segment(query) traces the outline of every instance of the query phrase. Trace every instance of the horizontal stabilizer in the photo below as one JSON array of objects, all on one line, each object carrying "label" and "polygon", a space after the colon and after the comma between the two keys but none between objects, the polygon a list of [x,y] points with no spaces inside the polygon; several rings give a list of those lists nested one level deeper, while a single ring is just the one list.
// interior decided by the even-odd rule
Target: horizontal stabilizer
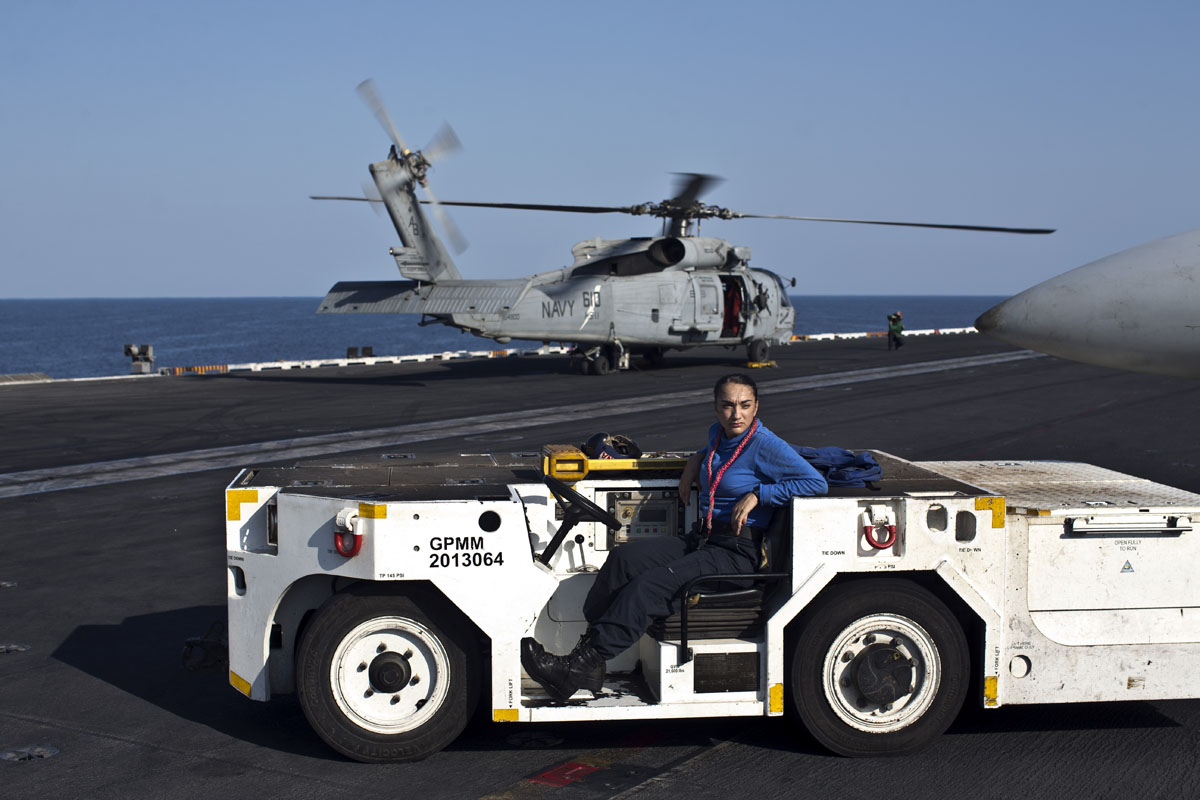
[{"label": "horizontal stabilizer", "polygon": [[332,287],[318,309],[318,313],[402,313],[439,315],[459,313],[478,314],[501,314],[510,309],[520,296],[526,284],[525,280],[479,281],[460,280],[432,284],[413,281],[381,281],[339,282]]}]

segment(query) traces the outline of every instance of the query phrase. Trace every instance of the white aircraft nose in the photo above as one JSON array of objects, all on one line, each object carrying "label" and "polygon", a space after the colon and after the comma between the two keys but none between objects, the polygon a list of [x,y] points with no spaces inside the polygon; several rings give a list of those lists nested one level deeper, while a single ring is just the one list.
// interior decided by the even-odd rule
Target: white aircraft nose
[{"label": "white aircraft nose", "polygon": [[984,312],[975,322],[977,330],[1010,343],[1069,359],[1123,369],[1185,377],[1200,377],[1200,227],[1105,257],[1038,284]]}]

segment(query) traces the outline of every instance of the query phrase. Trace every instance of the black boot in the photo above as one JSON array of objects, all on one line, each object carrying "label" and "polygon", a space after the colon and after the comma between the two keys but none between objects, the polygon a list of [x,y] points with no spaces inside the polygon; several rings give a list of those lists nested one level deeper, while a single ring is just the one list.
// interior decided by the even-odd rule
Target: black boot
[{"label": "black boot", "polygon": [[577,684],[579,688],[587,689],[597,696],[602,690],[604,678],[606,673],[606,660],[590,645],[590,631],[582,637],[568,658],[571,680]]},{"label": "black boot", "polygon": [[555,700],[564,701],[574,692],[570,692],[562,698],[553,688],[566,682],[569,669],[568,665],[569,657],[549,653],[534,638],[523,638],[521,642],[521,665],[528,675],[547,690]]},{"label": "black boot", "polygon": [[568,656],[561,656],[549,653],[534,639],[524,638],[521,644],[521,664],[530,677],[542,686],[556,702],[565,702],[581,687],[596,694],[602,690],[605,671],[605,660],[590,646],[586,634]]},{"label": "black boot", "polygon": [[527,667],[527,660],[535,660],[544,658],[547,654],[543,646],[533,638],[528,637],[521,639],[521,662],[523,667]]}]

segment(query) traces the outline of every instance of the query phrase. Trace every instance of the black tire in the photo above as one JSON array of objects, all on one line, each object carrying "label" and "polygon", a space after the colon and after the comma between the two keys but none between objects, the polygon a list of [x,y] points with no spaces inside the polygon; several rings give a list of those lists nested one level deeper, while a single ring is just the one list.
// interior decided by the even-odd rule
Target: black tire
[{"label": "black tire", "polygon": [[748,361],[760,363],[767,361],[769,357],[769,345],[765,340],[759,339],[753,339],[747,346]]},{"label": "black tire", "polygon": [[423,592],[415,598],[401,595],[369,595],[347,592],[333,596],[319,609],[303,633],[297,654],[296,681],[298,697],[311,726],[332,748],[355,760],[372,763],[417,761],[442,749],[460,735],[478,701],[481,680],[476,646],[460,616],[439,598]]},{"label": "black tire", "polygon": [[609,374],[612,370],[611,363],[609,357],[606,353],[599,353],[591,362],[592,374],[600,376]]},{"label": "black tire", "polygon": [[810,733],[823,745],[839,755],[855,757],[905,755],[919,750],[941,735],[957,716],[969,685],[970,657],[964,632],[954,615],[933,593],[900,578],[850,582],[832,589],[807,616],[791,660],[790,691],[793,707]]},{"label": "black tire", "polygon": [[651,367],[656,368],[663,366],[666,359],[666,352],[664,348],[653,348],[645,352],[645,359]]}]

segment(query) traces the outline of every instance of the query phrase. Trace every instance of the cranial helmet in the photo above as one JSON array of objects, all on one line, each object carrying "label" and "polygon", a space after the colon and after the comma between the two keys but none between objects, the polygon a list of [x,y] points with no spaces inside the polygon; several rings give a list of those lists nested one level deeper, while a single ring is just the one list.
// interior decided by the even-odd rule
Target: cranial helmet
[{"label": "cranial helmet", "polygon": [[641,457],[642,451],[635,441],[625,435],[600,432],[591,436],[581,449],[590,458],[630,458],[635,459]]}]

